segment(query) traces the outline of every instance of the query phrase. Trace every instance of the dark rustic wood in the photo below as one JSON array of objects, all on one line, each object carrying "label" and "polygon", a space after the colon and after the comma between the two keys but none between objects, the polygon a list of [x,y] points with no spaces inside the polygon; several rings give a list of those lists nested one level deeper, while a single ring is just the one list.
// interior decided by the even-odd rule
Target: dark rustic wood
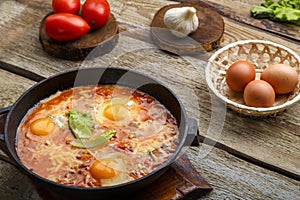
[{"label": "dark rustic wood", "polygon": [[[154,76],[172,89],[182,100],[189,116],[198,119],[200,135],[206,140],[211,139],[211,145],[216,147],[205,157],[201,156],[202,149],[205,145],[198,147],[190,147],[188,155],[193,165],[205,178],[215,189],[200,199],[298,199],[300,195],[300,182],[282,172],[300,174],[299,128],[300,104],[298,103],[281,115],[274,118],[257,120],[239,116],[230,110],[225,110],[226,118],[215,124],[211,124],[212,119],[213,102],[204,80],[204,69],[208,58],[214,51],[205,53],[204,57],[193,62],[189,58],[177,56],[160,51],[151,44],[151,38],[147,31],[156,12],[161,8],[170,4],[175,4],[179,2],[159,0],[128,0],[124,1],[110,0],[111,9],[118,21],[122,26],[121,30],[130,32],[137,32],[136,37],[121,37],[125,34],[120,34],[117,47],[111,52],[84,64],[88,66],[100,65],[105,66],[114,66],[137,70],[143,73]],[[0,36],[0,59],[2,63],[6,63],[7,69],[17,68],[9,71],[25,76],[25,71],[32,73],[29,78],[33,80],[41,79],[35,75],[47,77],[62,71],[81,66],[82,61],[68,61],[49,56],[44,52],[38,39],[38,34],[40,22],[47,13],[51,12],[51,1],[33,0],[6,0],[0,2]],[[237,40],[256,39],[269,40],[286,46],[300,54],[300,42],[291,38],[281,35],[266,29],[261,29],[241,23],[240,19],[249,14],[249,9],[253,5],[262,2],[262,0],[201,0],[201,2],[215,3],[217,8],[225,7],[237,18],[223,17],[225,23],[224,40],[220,45],[222,47]],[[0,161],[0,199],[13,199],[36,200],[35,191],[25,179],[23,174],[7,163]],[[0,71],[0,99],[1,107],[10,105],[24,92],[25,88],[33,84],[30,80]],[[183,92],[187,89],[192,90],[197,96],[196,102]],[[284,29],[289,32],[292,28],[288,25],[284,25]],[[213,127],[222,127],[215,131]],[[278,167],[277,171],[273,166]],[[35,78],[30,78],[32,74]]]},{"label": "dark rustic wood", "polygon": [[[222,18],[219,14],[208,7],[197,4],[176,4],[172,5],[168,5],[162,8],[155,14],[151,23],[151,28],[150,32],[153,39],[156,44],[162,49],[176,54],[183,55],[190,54],[203,53],[206,51],[210,51],[218,47],[223,39],[224,27],[224,22]],[[195,7],[197,11],[197,15],[199,20],[199,25],[196,31],[190,34],[188,37],[182,38],[177,37],[173,35],[164,23],[164,16],[167,11],[172,8],[184,7],[186,6]]]},{"label": "dark rustic wood", "polygon": [[[19,98],[22,93],[23,93],[36,82],[33,81],[25,78],[22,76],[0,69],[0,108],[10,106]],[[2,67],[1,65],[0,68]]]},{"label": "dark rustic wood", "polygon": [[12,64],[6,63],[0,60],[0,69],[3,69],[11,73],[27,78],[33,81],[39,82],[40,81],[44,79],[46,78],[36,73],[29,71],[25,69],[21,68],[18,66]]},{"label": "dark rustic wood", "polygon": [[290,171],[272,164],[259,160],[254,157],[248,155],[238,151],[237,150],[223,144],[219,142],[206,137],[204,137],[200,135],[199,137],[198,135],[198,140],[201,144],[202,143],[213,146],[219,149],[221,149],[233,155],[246,161],[254,164],[269,170],[271,170],[278,173],[298,181],[300,181],[300,175],[296,173],[294,173]]},{"label": "dark rustic wood", "polygon": [[[252,7],[248,7],[247,13],[245,13],[240,10],[235,8],[234,5],[229,4],[228,6],[224,5],[210,1],[204,0],[175,0],[182,3],[196,3],[203,6],[207,6],[215,10],[220,14],[225,17],[227,17],[234,20],[266,31],[277,34],[284,37],[300,42],[300,27],[294,24],[286,23],[275,22],[267,19],[256,19],[251,17],[250,14],[250,8]],[[260,0],[261,3],[264,0]]]},{"label": "dark rustic wood", "polygon": [[187,153],[189,159],[196,168],[214,188],[214,190],[197,200],[213,200],[211,199],[220,200],[234,200],[238,199],[245,200],[247,199],[252,200],[257,199],[272,200],[299,199],[300,191],[300,182],[286,177],[277,173],[260,167],[254,164],[245,161],[217,148],[211,148],[209,153],[205,157],[201,152],[205,151],[211,147],[203,144],[200,149],[192,146]]},{"label": "dark rustic wood", "polygon": [[85,59],[92,50],[97,46],[97,53],[93,51],[93,56],[100,56],[105,54],[109,52],[114,48],[118,41],[118,24],[113,14],[111,13],[110,17],[106,25],[96,30],[91,30],[85,35],[79,39],[74,41],[65,42],[61,42],[53,40],[54,39],[49,38],[45,32],[45,22],[44,24],[45,19],[48,15],[42,20],[39,32],[39,40],[41,43],[44,50],[50,55],[59,58],[70,60],[81,60]]}]

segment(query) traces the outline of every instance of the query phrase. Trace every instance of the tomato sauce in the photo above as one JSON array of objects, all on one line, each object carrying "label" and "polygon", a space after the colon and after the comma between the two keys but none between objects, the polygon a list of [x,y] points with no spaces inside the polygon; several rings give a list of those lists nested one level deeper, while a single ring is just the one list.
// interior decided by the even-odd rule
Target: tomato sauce
[{"label": "tomato sauce", "polygon": [[[116,185],[140,178],[150,173],[169,159],[175,150],[178,142],[178,129],[176,120],[164,105],[146,93],[126,87],[113,85],[98,85],[94,86],[85,86],[72,88],[64,91],[60,91],[40,102],[27,113],[18,129],[17,138],[17,152],[21,162],[29,169],[38,175],[55,182],[72,186],[92,188]],[[90,126],[92,134],[85,138],[77,138],[70,124],[69,110],[74,110],[87,119],[81,123],[78,119],[77,129],[85,130]],[[89,147],[76,146],[73,140],[86,141],[93,146]],[[104,134],[113,130],[113,135],[107,139]]]}]

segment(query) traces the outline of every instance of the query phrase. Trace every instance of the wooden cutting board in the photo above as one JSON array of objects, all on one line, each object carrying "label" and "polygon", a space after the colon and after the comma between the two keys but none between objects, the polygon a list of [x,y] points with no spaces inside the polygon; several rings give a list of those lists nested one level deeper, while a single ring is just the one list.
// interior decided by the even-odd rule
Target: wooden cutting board
[{"label": "wooden cutting board", "polygon": [[61,42],[53,40],[46,35],[45,30],[45,25],[44,21],[47,16],[43,19],[40,26],[39,35],[39,40],[45,52],[52,56],[63,59],[70,60],[84,60],[96,46],[98,50],[93,52],[93,56],[98,56],[103,55],[109,52],[114,48],[118,41],[118,24],[114,15],[111,13],[107,24],[99,29],[95,30],[91,30],[85,35],[81,38],[77,40],[66,42]]},{"label": "wooden cutting board", "polygon": [[138,200],[143,199],[148,200],[175,200],[192,199],[190,200],[198,199],[202,196],[213,189],[211,186],[195,169],[190,162],[187,156],[183,154],[162,177],[140,193],[135,195],[135,196],[129,199],[134,200]]},{"label": "wooden cutting board", "polygon": [[[218,13],[211,9],[207,6],[196,4],[174,4],[163,7],[155,14],[151,23],[151,28],[150,33],[155,44],[164,50],[180,55],[193,54],[202,53],[206,51],[210,51],[218,47],[223,40],[224,26],[224,22],[222,17]],[[187,6],[196,8],[199,21],[199,25],[196,31],[191,34],[187,37],[181,38],[174,36],[170,31],[164,24],[164,15],[169,9],[181,7],[185,7]]]}]

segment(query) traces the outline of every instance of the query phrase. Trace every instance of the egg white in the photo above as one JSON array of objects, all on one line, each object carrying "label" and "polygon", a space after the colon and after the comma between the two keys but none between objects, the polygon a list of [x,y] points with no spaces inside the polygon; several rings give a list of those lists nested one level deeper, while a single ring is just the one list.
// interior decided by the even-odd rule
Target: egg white
[{"label": "egg white", "polygon": [[[127,125],[131,122],[137,119],[138,119],[138,105],[132,100],[127,97],[115,97],[110,100],[98,105],[96,112],[96,117],[97,121],[101,124],[109,124],[121,126]],[[123,114],[124,119],[115,121],[108,118],[104,115],[104,112],[107,107],[108,106],[113,105],[115,104],[119,104],[124,106],[125,108],[126,106],[127,111],[121,113]],[[117,112],[116,115],[118,114]]]},{"label": "egg white", "polygon": [[126,164],[125,164],[124,160],[121,155],[114,153],[110,153],[112,154],[100,155],[100,156],[96,154],[96,158],[99,159],[109,159],[114,160],[113,165],[109,166],[110,167],[114,169],[117,173],[118,174],[114,177],[110,179],[100,179],[102,186],[111,186],[120,184],[128,182],[134,180],[132,177],[131,178],[127,172]]}]

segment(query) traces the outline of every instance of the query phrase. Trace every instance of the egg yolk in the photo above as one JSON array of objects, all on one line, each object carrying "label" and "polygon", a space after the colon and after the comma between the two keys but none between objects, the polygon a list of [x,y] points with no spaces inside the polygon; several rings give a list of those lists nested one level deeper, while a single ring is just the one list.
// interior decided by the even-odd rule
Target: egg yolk
[{"label": "egg yolk", "polygon": [[115,121],[119,121],[123,120],[128,117],[128,112],[129,112],[126,106],[121,104],[112,104],[107,106],[106,106],[103,113],[105,117],[111,120]]},{"label": "egg yolk", "polygon": [[40,118],[31,123],[30,127],[30,131],[34,134],[40,136],[44,136],[49,134],[54,131],[55,125],[56,124],[49,119],[45,118]]},{"label": "egg yolk", "polygon": [[93,178],[97,179],[95,180],[106,179],[110,179],[116,176],[119,173],[112,167],[117,165],[117,162],[113,160],[109,159],[102,159],[100,160],[96,160],[92,165],[90,168],[90,172]]}]

